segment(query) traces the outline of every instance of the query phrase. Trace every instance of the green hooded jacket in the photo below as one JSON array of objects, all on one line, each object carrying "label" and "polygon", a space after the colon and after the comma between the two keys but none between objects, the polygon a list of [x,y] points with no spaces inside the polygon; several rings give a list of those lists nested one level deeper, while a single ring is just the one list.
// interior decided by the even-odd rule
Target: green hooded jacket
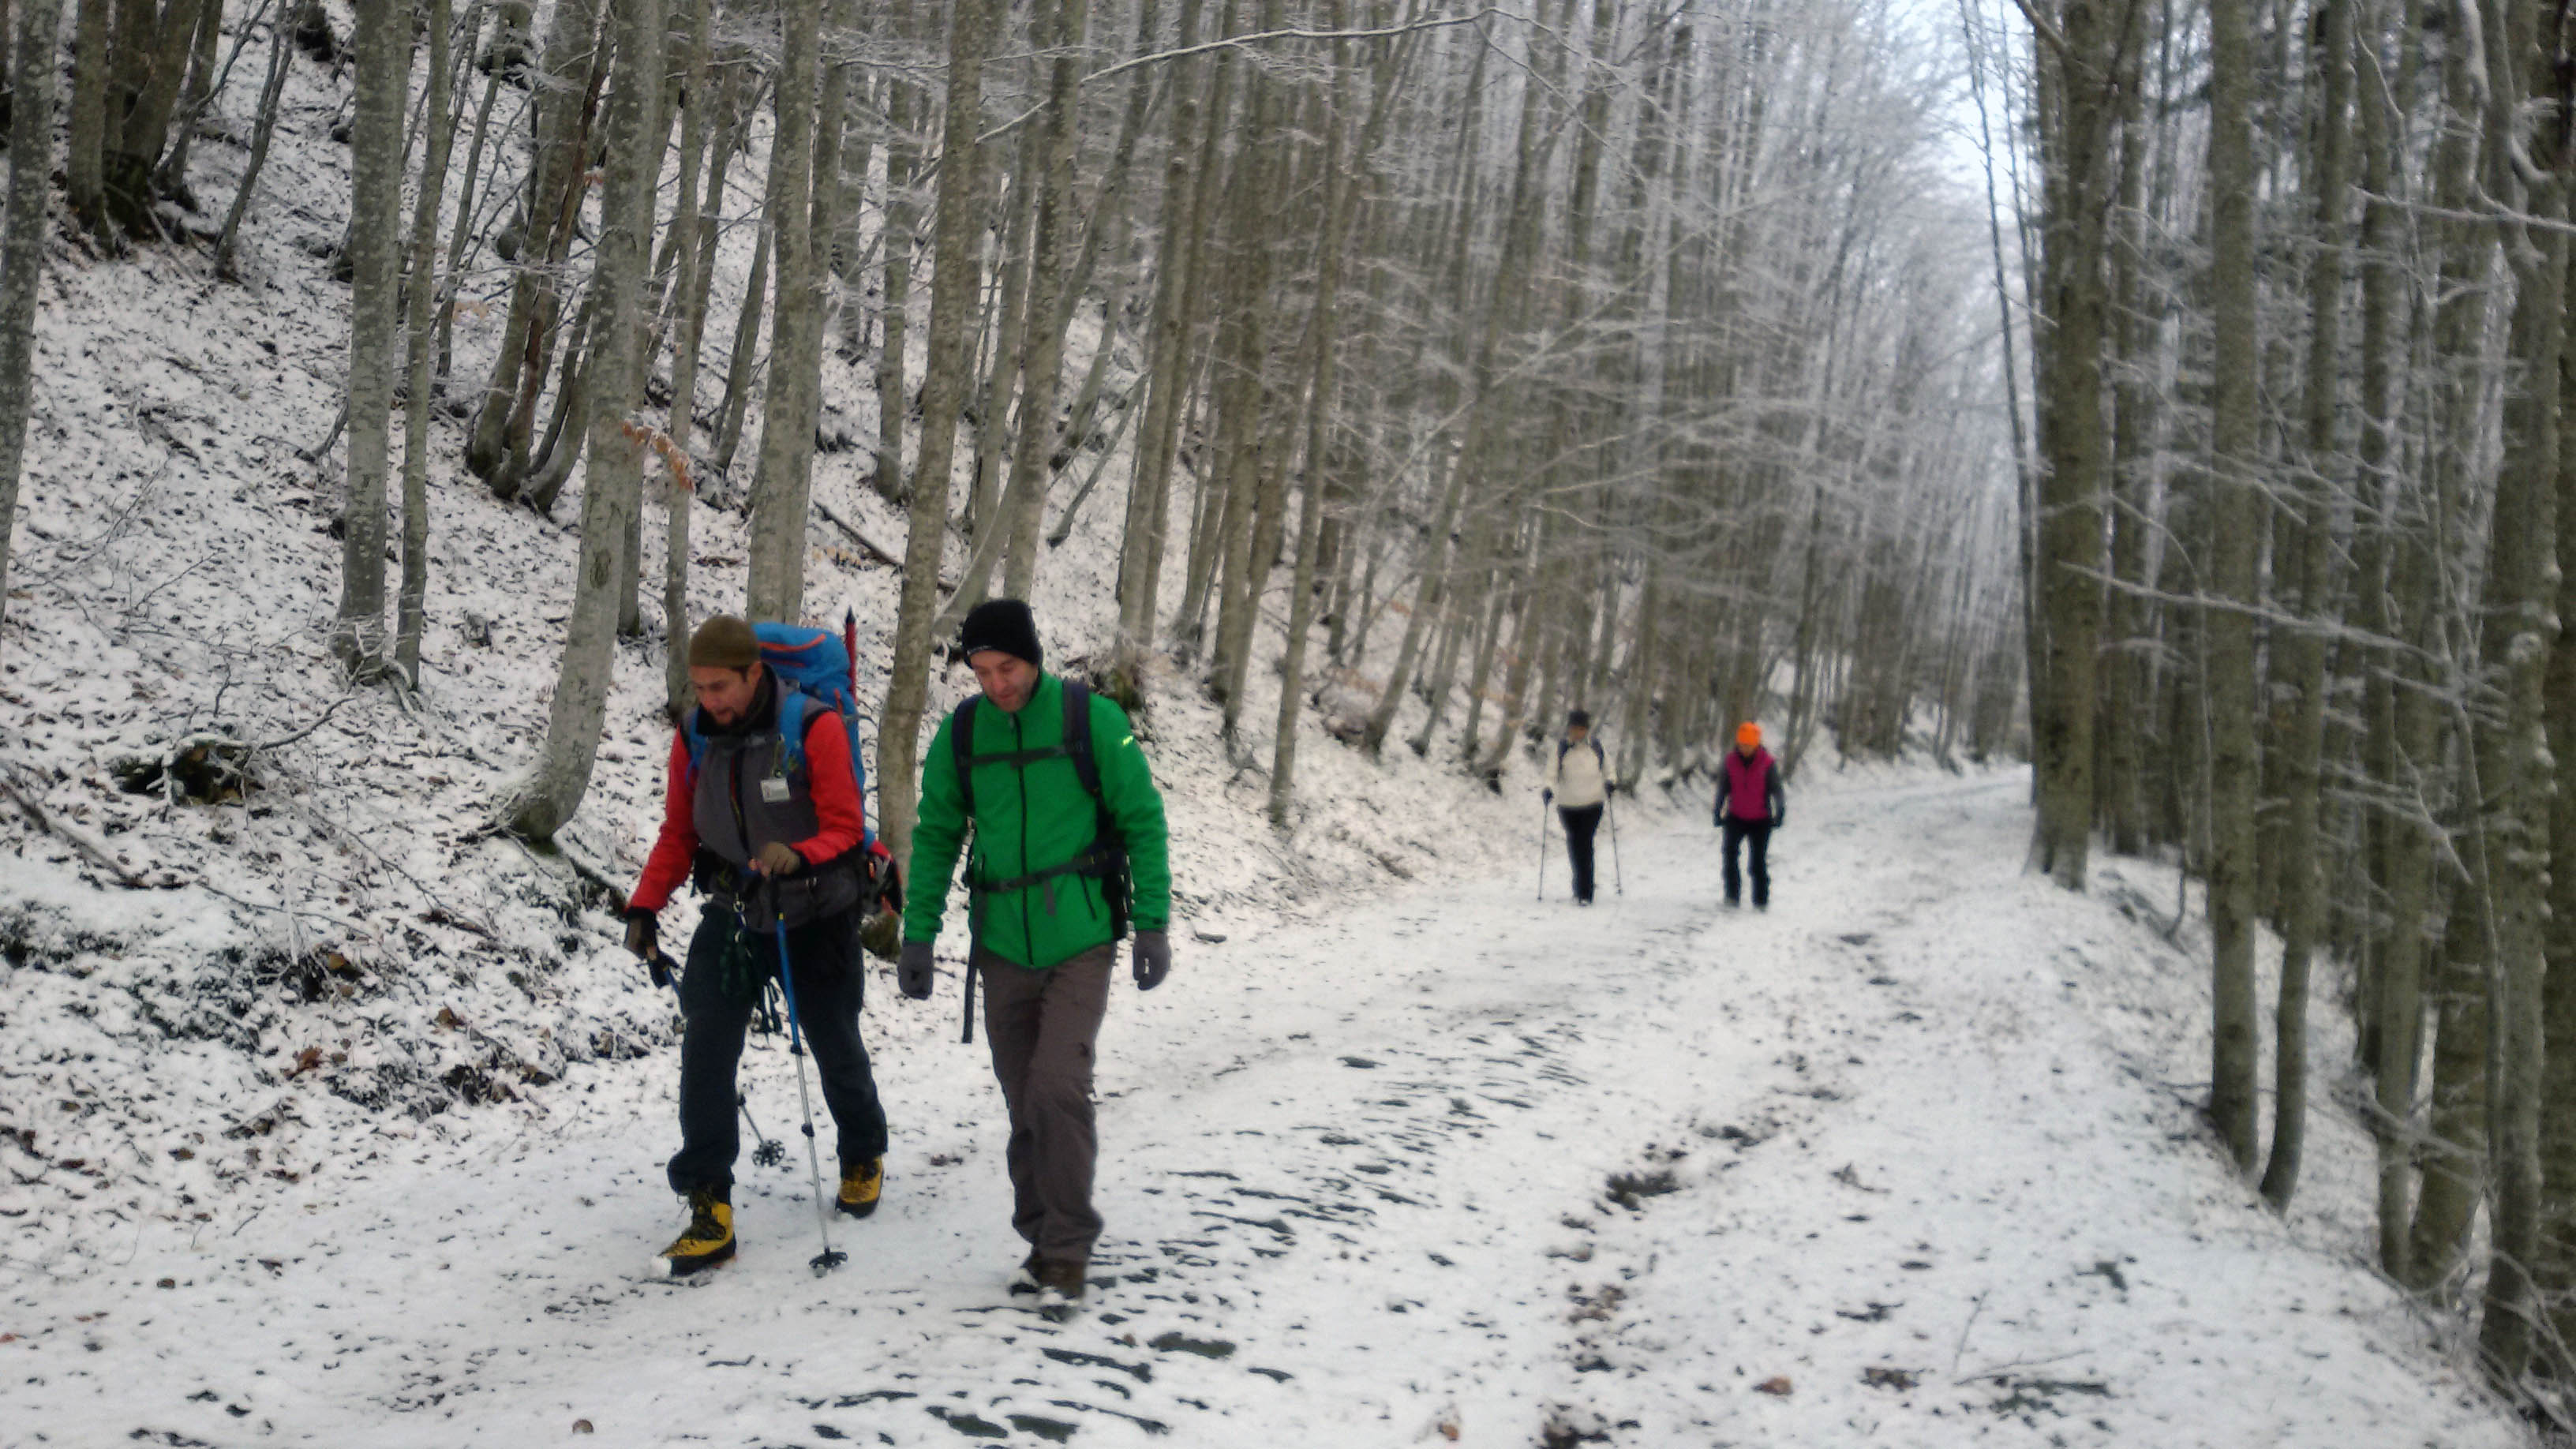
[{"label": "green hooded jacket", "polygon": [[[1022,764],[991,762],[974,766],[975,827],[968,880],[1015,880],[1069,861],[1090,848],[1099,832],[1094,803],[1069,758],[1058,757]],[[1170,874],[1163,803],[1125,712],[1115,702],[1094,693],[1088,714],[1104,804],[1124,838],[1133,882],[1132,929],[1163,930],[1169,919]],[[1099,880],[1068,874],[982,898],[981,920],[969,923],[981,947],[1025,967],[1042,970],[1114,939],[1113,921]],[[942,722],[923,759],[918,818],[913,837],[903,935],[908,942],[936,939],[967,823],[951,739],[954,714]],[[972,754],[1001,754],[1057,747],[1063,739],[1064,685],[1056,676],[1044,674],[1026,705],[1014,715],[980,702],[973,712]]]}]

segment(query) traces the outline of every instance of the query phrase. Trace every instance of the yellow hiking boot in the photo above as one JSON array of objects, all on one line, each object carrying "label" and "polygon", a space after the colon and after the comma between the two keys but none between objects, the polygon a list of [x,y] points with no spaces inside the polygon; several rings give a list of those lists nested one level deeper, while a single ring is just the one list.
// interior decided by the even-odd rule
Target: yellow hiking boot
[{"label": "yellow hiking boot", "polygon": [[687,1195],[691,1216],[688,1227],[656,1259],[666,1277],[679,1278],[733,1258],[737,1247],[731,1207],[720,1192],[702,1188]]},{"label": "yellow hiking boot", "polygon": [[837,1207],[841,1213],[854,1218],[863,1218],[873,1213],[880,1199],[883,1179],[882,1161],[881,1157],[844,1168],[837,1197]]}]

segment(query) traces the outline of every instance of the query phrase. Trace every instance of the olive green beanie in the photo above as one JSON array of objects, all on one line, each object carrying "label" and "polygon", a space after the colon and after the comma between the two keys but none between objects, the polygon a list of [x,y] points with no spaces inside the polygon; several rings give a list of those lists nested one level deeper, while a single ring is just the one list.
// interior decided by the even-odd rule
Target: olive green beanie
[{"label": "olive green beanie", "polygon": [[759,645],[751,626],[739,616],[717,615],[707,619],[696,629],[689,643],[688,662],[690,667],[746,669],[760,662]]}]

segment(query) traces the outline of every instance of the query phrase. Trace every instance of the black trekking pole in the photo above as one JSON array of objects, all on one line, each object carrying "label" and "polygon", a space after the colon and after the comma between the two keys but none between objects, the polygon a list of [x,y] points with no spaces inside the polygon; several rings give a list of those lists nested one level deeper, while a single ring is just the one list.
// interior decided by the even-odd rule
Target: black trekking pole
[{"label": "black trekking pole", "polygon": [[737,1089],[737,1106],[745,1122],[749,1126],[756,1145],[751,1155],[753,1163],[758,1166],[779,1166],[786,1162],[786,1154],[782,1143],[766,1134],[748,1112],[747,1095]]},{"label": "black trekking pole", "polygon": [[1616,894],[1624,897],[1624,880],[1621,872],[1615,806],[1615,791],[1605,791],[1604,802],[1612,833],[1614,868],[1614,889]]},{"label": "black trekking pole", "polygon": [[846,1262],[848,1256],[832,1247],[829,1231],[830,1206],[824,1201],[810,1100],[804,1072],[800,1022],[793,985],[783,914],[778,917],[774,927],[781,983],[788,1009],[791,1042],[790,1051],[795,1063],[810,1170],[817,1209],[822,1251],[808,1263],[818,1277]]},{"label": "black trekking pole", "polygon": [[1539,869],[1537,899],[1544,902],[1544,882],[1547,836],[1547,823],[1548,803],[1543,799],[1542,806],[1541,831],[1538,840]]},{"label": "black trekking pole", "polygon": [[[746,1094],[737,1088],[737,1108],[751,1132],[755,1145],[751,1156],[755,1166],[782,1166],[787,1159],[783,1144],[768,1135],[749,1113]],[[648,959],[650,974],[655,986],[671,988],[677,996],[679,966],[670,956],[656,949]]]}]

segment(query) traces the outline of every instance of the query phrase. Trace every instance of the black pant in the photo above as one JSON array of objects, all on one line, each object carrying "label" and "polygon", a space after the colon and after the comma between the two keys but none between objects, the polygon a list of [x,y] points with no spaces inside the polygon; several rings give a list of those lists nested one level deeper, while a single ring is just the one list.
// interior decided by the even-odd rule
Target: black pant
[{"label": "black pant", "polygon": [[1769,878],[1767,866],[1767,846],[1773,827],[1771,821],[1744,821],[1729,816],[1722,823],[1724,861],[1723,878],[1726,901],[1731,904],[1740,900],[1739,846],[1749,841],[1753,904],[1758,907],[1768,906]]},{"label": "black pant", "polygon": [[1559,807],[1558,812],[1566,833],[1567,851],[1572,870],[1574,898],[1580,901],[1592,900],[1595,888],[1595,836],[1605,809],[1601,803],[1584,807]]},{"label": "black pant", "polygon": [[[736,926],[730,907],[710,905],[691,941],[679,993],[685,1024],[681,1053],[680,1120],[683,1143],[666,1167],[674,1192],[730,1187],[738,1151],[736,1073],[748,1026],[766,980],[776,974],[775,936],[753,936],[753,970],[729,971],[723,963],[727,937]],[[887,1127],[857,1023],[863,1002],[864,967],[855,914],[843,913],[786,932],[797,1019],[820,1077],[822,1095],[839,1130],[839,1160],[846,1168],[881,1156],[887,1147]]]}]

